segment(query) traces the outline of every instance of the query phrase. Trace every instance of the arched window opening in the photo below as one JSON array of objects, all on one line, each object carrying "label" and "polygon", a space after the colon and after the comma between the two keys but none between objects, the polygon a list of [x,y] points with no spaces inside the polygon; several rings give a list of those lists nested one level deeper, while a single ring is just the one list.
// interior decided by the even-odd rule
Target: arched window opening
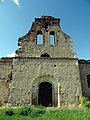
[{"label": "arched window opening", "polygon": [[52,31],[50,33],[50,45],[53,45],[54,47],[55,43],[55,33],[56,32]]},{"label": "arched window opening", "polygon": [[88,88],[90,88],[90,75],[87,75],[87,80]]},{"label": "arched window opening", "polygon": [[42,33],[43,32],[39,31],[37,33],[37,42],[35,42],[39,45],[42,45],[43,44],[43,40]]},{"label": "arched window opening", "polygon": [[44,24],[44,27],[47,31],[48,27],[48,23],[46,21]]},{"label": "arched window opening", "polygon": [[44,54],[42,54],[41,57],[50,57],[50,55],[46,53]]}]

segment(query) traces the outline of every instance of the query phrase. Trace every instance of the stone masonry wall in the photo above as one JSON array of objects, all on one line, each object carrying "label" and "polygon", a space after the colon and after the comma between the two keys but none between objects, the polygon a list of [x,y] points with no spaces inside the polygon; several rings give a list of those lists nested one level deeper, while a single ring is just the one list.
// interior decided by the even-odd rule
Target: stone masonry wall
[{"label": "stone masonry wall", "polygon": [[80,73],[80,77],[82,86],[82,90],[83,96],[90,97],[90,88],[88,86],[87,79],[87,75],[90,75],[90,61],[86,60],[80,60],[79,63]]},{"label": "stone masonry wall", "polygon": [[[58,102],[58,83],[60,83],[60,89],[59,87],[60,92],[59,97],[60,95],[60,105],[63,106],[68,106],[69,104],[73,104],[77,103],[78,104],[80,96],[82,95],[81,88],[80,77],[78,65],[78,60],[76,59],[52,58],[15,58],[13,61],[13,62],[12,81],[10,87],[10,93],[9,100],[8,102],[12,105],[13,105],[32,104],[36,102],[38,102],[38,90],[36,82],[36,80],[38,84],[41,82],[46,81],[51,82],[53,85],[54,96],[53,101],[56,103],[53,103],[53,106],[57,106]],[[33,102],[33,95],[34,93],[34,98],[36,98],[36,101]]]},{"label": "stone masonry wall", "polygon": [[8,101],[8,97],[9,85],[11,77],[12,65],[12,59],[8,59],[6,58],[4,59],[0,59],[0,104],[2,105],[6,105],[6,104]]}]

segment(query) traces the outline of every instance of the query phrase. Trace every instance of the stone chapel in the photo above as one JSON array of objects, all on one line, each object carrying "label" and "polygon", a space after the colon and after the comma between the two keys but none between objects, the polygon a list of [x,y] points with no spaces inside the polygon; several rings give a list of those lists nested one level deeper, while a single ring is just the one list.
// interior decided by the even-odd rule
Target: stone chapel
[{"label": "stone chapel", "polygon": [[60,25],[60,20],[61,19],[50,16],[42,16],[38,18],[36,18],[27,34],[23,36],[18,39],[18,44],[19,48],[16,51],[16,56],[12,58],[6,58],[8,57],[2,58],[0,60],[0,104],[5,105],[13,106],[30,105],[40,105],[48,107],[51,106],[56,107],[74,105],[72,104],[79,105],[79,103],[80,97],[85,96],[89,98],[90,96],[90,61],[88,60],[78,60],[75,53],[72,48],[73,42],[70,36],[64,33],[61,28]]}]

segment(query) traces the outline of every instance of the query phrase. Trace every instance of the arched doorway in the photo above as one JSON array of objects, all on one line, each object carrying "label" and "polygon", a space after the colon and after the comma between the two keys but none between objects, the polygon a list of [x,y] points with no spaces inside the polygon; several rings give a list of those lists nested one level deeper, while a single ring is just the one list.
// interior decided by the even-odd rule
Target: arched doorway
[{"label": "arched doorway", "polygon": [[52,106],[52,84],[48,82],[43,82],[39,84],[39,89],[38,100],[38,104],[43,106],[47,106],[46,107]]},{"label": "arched doorway", "polygon": [[[43,86],[45,82],[46,84],[47,82],[46,86],[47,85],[47,84],[51,86],[51,92],[49,93],[51,93],[50,97],[51,95],[50,99],[51,97],[51,102],[48,102],[51,104],[46,106],[52,106],[57,107],[58,103],[58,85],[57,81],[53,76],[47,75],[42,75],[44,76],[40,76],[35,79],[32,84],[32,96],[31,101],[32,99],[31,104],[34,105],[38,105],[43,103],[41,102],[40,101],[41,97],[40,96],[40,90],[41,92],[40,86]],[[47,89],[43,90],[45,91]],[[46,95],[43,93],[42,93],[42,94]],[[48,87],[44,87],[46,88]]]}]

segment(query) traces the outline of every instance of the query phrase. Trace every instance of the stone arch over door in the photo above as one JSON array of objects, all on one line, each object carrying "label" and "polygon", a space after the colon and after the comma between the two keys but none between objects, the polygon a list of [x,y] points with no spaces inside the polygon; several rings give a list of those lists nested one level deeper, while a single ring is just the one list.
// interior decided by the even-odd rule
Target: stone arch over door
[{"label": "stone arch over door", "polygon": [[39,103],[39,85],[42,83],[47,83],[51,84],[52,88],[52,106],[53,106],[57,107],[58,101],[58,84],[56,80],[55,81],[54,77],[47,75],[43,75],[45,76],[40,76],[35,79],[32,84],[32,105],[38,105]]}]

